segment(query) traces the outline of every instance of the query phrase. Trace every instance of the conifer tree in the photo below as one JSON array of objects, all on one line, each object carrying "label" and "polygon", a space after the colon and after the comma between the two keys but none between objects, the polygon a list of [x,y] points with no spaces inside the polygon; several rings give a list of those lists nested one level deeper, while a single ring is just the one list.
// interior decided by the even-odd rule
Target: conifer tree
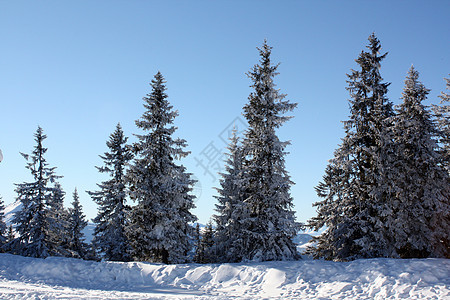
[{"label": "conifer tree", "polygon": [[412,66],[408,73],[402,95],[403,103],[396,109],[397,113],[394,119],[394,125],[391,129],[391,138],[395,147],[387,170],[389,187],[396,194],[389,203],[392,213],[387,215],[386,225],[394,243],[398,255],[403,258],[424,257],[433,256],[444,257],[450,255],[450,180],[449,175],[442,165],[442,152],[437,152],[438,146],[434,138],[436,134],[436,126],[428,109],[422,103],[427,97],[429,91],[419,80],[419,73]]},{"label": "conifer tree", "polygon": [[384,83],[380,73],[381,61],[386,57],[387,53],[380,55],[381,44],[373,33],[369,38],[368,52],[363,50],[356,61],[359,66],[359,70],[353,70],[348,77],[348,89],[350,93],[350,119],[344,123],[346,135],[326,169],[323,180],[316,188],[318,196],[325,199],[314,204],[317,208],[318,215],[309,221],[309,227],[318,230],[326,225],[327,231],[315,239],[316,245],[308,250],[317,258],[344,260],[367,257],[392,256],[395,251],[384,226],[384,220],[390,212],[387,202],[392,196],[387,188],[386,174],[388,151],[391,141],[386,138],[387,130],[391,125],[389,121],[393,114],[392,104],[386,97],[389,83]]},{"label": "conifer tree", "polygon": [[92,198],[99,206],[97,215],[93,222],[97,224],[94,231],[93,245],[101,252],[104,259],[114,261],[130,261],[130,246],[125,231],[127,224],[127,216],[129,208],[126,204],[125,168],[128,162],[133,158],[130,150],[126,144],[127,140],[119,123],[117,124],[116,129],[109,139],[106,143],[110,151],[101,156],[104,162],[104,166],[96,168],[102,173],[107,173],[112,178],[97,185],[101,190],[94,192],[88,192]]},{"label": "conifer tree", "polygon": [[270,57],[272,48],[264,42],[262,48],[258,48],[261,59],[259,64],[255,65],[248,75],[252,82],[251,86],[254,90],[249,97],[249,102],[244,107],[244,114],[249,126],[245,134],[243,145],[244,156],[246,157],[243,184],[246,195],[243,206],[236,218],[241,220],[239,232],[242,240],[242,252],[240,256],[244,260],[266,261],[271,260],[289,260],[296,259],[298,255],[293,239],[301,228],[301,224],[296,222],[290,192],[290,188],[293,184],[285,168],[285,147],[291,143],[280,141],[275,130],[292,117],[283,114],[292,110],[298,105],[283,99],[287,96],[280,93],[275,87],[274,78],[277,74],[278,65],[272,65]]},{"label": "conifer tree", "polygon": [[4,211],[5,207],[4,206],[4,202],[1,196],[0,197],[0,250],[7,241],[7,236],[6,238],[7,232],[7,227],[5,222],[4,221]]},{"label": "conifer tree", "polygon": [[211,222],[208,222],[204,229],[203,233],[201,233],[198,245],[194,258],[194,262],[203,264],[215,262],[216,258],[213,251],[214,241],[214,230]]},{"label": "conifer tree", "polygon": [[32,174],[34,181],[28,183],[16,184],[16,190],[18,197],[22,204],[22,210],[18,211],[14,216],[13,223],[17,224],[16,229],[19,236],[8,246],[16,253],[22,255],[36,257],[46,257],[50,255],[59,255],[53,252],[54,246],[50,237],[47,216],[47,204],[51,196],[53,188],[48,185],[60,177],[54,174],[55,167],[49,167],[47,162],[44,156],[47,151],[43,146],[43,141],[47,138],[40,126],[34,136],[35,136],[36,145],[31,155],[21,153],[24,158],[28,161],[26,167]]},{"label": "conifer tree", "polygon": [[68,211],[64,207],[64,201],[65,193],[59,183],[56,181],[52,190],[49,198],[46,204],[46,221],[48,229],[49,239],[51,243],[53,253],[56,254],[66,256],[70,256],[67,250],[68,246],[69,227],[70,223]]},{"label": "conifer tree", "polygon": [[199,263],[198,262],[200,261],[199,252],[201,248],[201,240],[200,225],[198,222],[195,227],[193,235],[194,253],[193,262]]},{"label": "conifer tree", "polygon": [[172,123],[179,112],[173,110],[167,99],[165,80],[159,71],[151,82],[152,92],[143,98],[146,111],[136,123],[137,127],[143,130],[146,134],[136,135],[139,141],[133,145],[136,156],[127,173],[128,180],[130,185],[130,197],[138,204],[131,208],[130,219],[130,224],[127,229],[128,235],[132,248],[132,255],[134,259],[154,262],[173,263],[181,263],[187,261],[187,255],[190,250],[190,237],[193,233],[193,228],[188,224],[195,221],[196,217],[189,211],[195,207],[193,201],[194,197],[190,194],[194,180],[190,179],[191,174],[186,172],[186,168],[182,165],[177,165],[174,161],[189,155],[183,149],[186,145],[186,141],[182,139],[175,139],[171,137],[177,128]]},{"label": "conifer tree", "polygon": [[216,225],[215,236],[215,247],[214,251],[217,255],[218,260],[224,262],[234,262],[242,260],[242,237],[240,231],[241,226],[239,217],[241,214],[246,194],[244,190],[244,177],[243,168],[244,158],[242,149],[239,143],[239,139],[235,128],[228,147],[229,154],[227,153],[228,158],[226,162],[225,173],[221,173],[222,178],[220,182],[221,187],[216,189],[219,195],[214,197],[217,199],[216,210],[217,214],[213,216]]},{"label": "conifer tree", "polygon": [[[15,238],[14,230],[12,224],[10,224],[7,229],[6,234],[6,243],[8,244],[12,242]],[[4,249],[8,252],[9,252],[10,249]]]},{"label": "conifer tree", "polygon": [[69,234],[68,249],[71,253],[71,256],[77,258],[85,258],[88,251],[88,246],[85,242],[85,239],[83,231],[88,223],[85,219],[85,215],[83,214],[82,207],[79,200],[79,196],[76,187],[73,194],[73,199],[72,206],[69,210],[70,223],[69,226],[70,233]]},{"label": "conifer tree", "polygon": [[[450,95],[442,91],[440,96],[441,100],[440,106],[433,105],[432,108],[435,114],[438,123],[439,135],[439,142],[442,146],[442,150],[444,162],[443,163],[450,174]],[[446,88],[450,90],[450,79],[445,77],[446,83]]]}]

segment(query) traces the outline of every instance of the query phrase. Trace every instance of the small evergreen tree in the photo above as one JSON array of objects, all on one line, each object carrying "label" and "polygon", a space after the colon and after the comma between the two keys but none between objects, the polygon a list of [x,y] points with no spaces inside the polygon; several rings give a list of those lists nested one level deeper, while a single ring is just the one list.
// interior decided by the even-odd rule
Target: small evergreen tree
[{"label": "small evergreen tree", "polygon": [[293,239],[301,228],[301,224],[296,222],[290,192],[290,188],[293,184],[285,168],[285,147],[291,143],[280,141],[275,130],[292,117],[282,115],[292,110],[298,105],[283,99],[287,96],[280,93],[275,87],[274,78],[277,74],[278,65],[272,65],[270,57],[272,48],[264,42],[262,48],[258,48],[261,60],[247,75],[253,81],[251,86],[254,90],[249,97],[249,103],[244,106],[244,114],[249,126],[245,134],[243,145],[244,156],[246,157],[243,184],[246,195],[242,209],[235,212],[240,214],[234,217],[240,221],[239,233],[242,241],[242,252],[240,256],[244,260],[266,261],[271,260],[291,260],[299,257]]},{"label": "small evergreen tree", "polygon": [[64,201],[65,193],[62,188],[60,184],[56,182],[51,192],[49,199],[47,200],[45,214],[46,212],[46,221],[49,237],[50,242],[51,240],[52,252],[56,255],[69,256],[67,249],[68,245],[69,227],[70,222],[69,217],[69,213],[64,207]]},{"label": "small evergreen tree", "polygon": [[51,196],[53,188],[49,187],[49,183],[54,181],[61,176],[54,175],[55,167],[49,167],[44,156],[47,151],[43,146],[43,142],[46,138],[41,127],[38,127],[35,136],[36,145],[31,155],[21,153],[24,158],[28,161],[26,167],[32,174],[34,181],[28,183],[16,184],[16,190],[18,197],[22,204],[22,210],[18,211],[14,216],[13,223],[17,224],[16,229],[19,236],[8,246],[14,253],[26,256],[39,257],[46,257],[50,255],[60,255],[54,252],[55,248],[51,239],[50,234],[49,223],[47,219],[47,204]]},{"label": "small evergreen tree", "polygon": [[82,232],[88,223],[85,219],[85,216],[82,211],[82,207],[79,200],[79,196],[76,187],[73,194],[73,199],[72,206],[69,210],[70,222],[69,228],[70,232],[68,244],[68,249],[71,253],[71,256],[77,258],[84,258],[88,251],[88,246],[85,242],[84,232]]},{"label": "small evergreen tree", "polygon": [[[13,240],[14,242],[15,237],[14,230],[12,224],[10,224],[7,229],[6,236],[6,244],[8,244],[12,242]],[[10,251],[8,250],[10,249],[6,249],[6,252]]]},{"label": "small evergreen tree", "polygon": [[4,221],[4,211],[5,207],[4,206],[4,202],[1,196],[0,197],[0,250],[7,241],[7,227],[5,222]]},{"label": "small evergreen tree", "polygon": [[201,238],[200,227],[199,223],[197,223],[193,234],[194,253],[193,261],[197,263],[200,261],[199,252],[201,248]]},{"label": "small evergreen tree", "polygon": [[399,257],[406,258],[435,256],[442,257],[449,256],[450,238],[450,180],[449,175],[440,162],[442,161],[441,152],[435,152],[438,147],[434,138],[436,131],[436,126],[429,111],[422,103],[426,99],[429,92],[419,80],[419,74],[412,66],[408,73],[402,95],[403,103],[398,107],[390,137],[394,143],[393,155],[387,170],[390,190],[395,191],[395,198],[391,198],[389,205],[393,213],[387,215],[386,225]]},{"label": "small evergreen tree", "polygon": [[309,249],[309,253],[313,253],[314,257],[336,260],[343,260],[367,257],[393,256],[395,251],[384,226],[386,216],[391,212],[387,202],[392,196],[387,188],[387,181],[385,170],[389,167],[387,163],[391,141],[386,138],[387,130],[391,125],[389,121],[393,114],[392,103],[388,101],[386,94],[390,83],[384,83],[380,73],[380,64],[387,54],[379,54],[381,47],[379,40],[372,34],[369,39],[368,51],[362,51],[357,60],[360,70],[352,70],[348,80],[350,96],[350,119],[344,123],[346,135],[326,169],[323,180],[316,188],[318,196],[325,199],[314,204],[317,208],[318,215],[309,221],[309,227],[318,230],[326,225],[327,231],[315,239],[316,245]]},{"label": "small evergreen tree", "polygon": [[94,231],[93,245],[101,252],[104,259],[114,261],[130,261],[130,246],[125,231],[127,224],[127,215],[129,208],[126,203],[125,167],[132,157],[129,147],[126,146],[127,139],[124,134],[120,124],[117,124],[116,129],[106,144],[110,150],[100,157],[104,160],[104,166],[96,168],[102,173],[107,173],[112,178],[97,185],[101,190],[94,192],[88,192],[92,198],[99,206],[97,215],[93,222],[97,224]]},{"label": "small evergreen tree", "polygon": [[2,247],[1,248],[1,252],[11,253],[15,253],[14,252],[12,248],[13,243],[15,240],[16,239],[14,231],[12,224],[10,224],[7,228],[5,235],[5,241]]},{"label": "small evergreen tree", "polygon": [[199,243],[195,253],[194,262],[204,264],[213,262],[217,259],[214,254],[214,230],[211,222],[208,222],[203,232],[200,236]]},{"label": "small evergreen tree", "polygon": [[222,178],[220,182],[221,187],[216,189],[220,195],[214,197],[217,199],[216,210],[217,214],[213,216],[216,225],[215,236],[215,247],[214,251],[217,255],[218,261],[227,262],[233,262],[240,261],[243,257],[241,256],[243,251],[242,246],[242,238],[240,230],[242,226],[238,217],[241,216],[241,208],[243,207],[246,194],[243,188],[245,185],[243,184],[244,176],[243,169],[244,157],[242,149],[239,144],[239,138],[234,128],[228,149],[228,157],[225,168],[225,173],[221,173]]},{"label": "small evergreen tree", "polygon": [[165,80],[159,71],[151,82],[152,92],[143,98],[146,110],[141,119],[136,121],[137,127],[142,129],[147,133],[143,135],[136,135],[139,141],[133,146],[136,156],[127,173],[128,180],[130,184],[130,195],[133,200],[137,201],[137,205],[132,208],[130,214],[130,224],[127,229],[128,236],[132,247],[132,257],[137,260],[168,263],[181,263],[187,261],[187,255],[191,248],[190,237],[193,233],[193,228],[188,224],[195,221],[196,217],[189,211],[195,207],[193,201],[194,197],[190,194],[194,182],[184,166],[175,164],[175,160],[182,158],[189,154],[182,149],[186,146],[186,141],[181,139],[174,139],[172,135],[176,129],[172,124],[178,113],[173,110],[167,99]]}]

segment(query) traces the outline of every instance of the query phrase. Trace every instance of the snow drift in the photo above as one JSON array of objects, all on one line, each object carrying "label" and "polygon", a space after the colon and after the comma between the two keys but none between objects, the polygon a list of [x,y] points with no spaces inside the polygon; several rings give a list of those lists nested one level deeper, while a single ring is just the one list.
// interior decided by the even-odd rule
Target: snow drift
[{"label": "snow drift", "polygon": [[96,262],[65,258],[36,259],[0,253],[0,299],[30,298],[87,299],[157,299],[161,298],[168,299],[255,299],[259,298],[284,299],[395,299],[403,298],[412,299],[444,299],[450,296],[450,260],[442,259],[413,259],[409,260],[379,259],[360,260],[349,262],[334,262],[314,260],[307,260],[291,262],[277,262],[203,265],[195,264],[167,265],[133,262],[128,263],[110,262]]}]

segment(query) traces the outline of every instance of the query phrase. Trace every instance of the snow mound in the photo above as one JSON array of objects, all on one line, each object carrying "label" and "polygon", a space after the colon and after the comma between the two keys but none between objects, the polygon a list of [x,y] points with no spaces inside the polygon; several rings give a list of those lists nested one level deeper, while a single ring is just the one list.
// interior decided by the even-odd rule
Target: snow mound
[{"label": "snow mound", "polygon": [[313,260],[307,260],[291,262],[278,262],[200,265],[196,264],[168,265],[134,262],[129,263],[84,261],[70,258],[59,258],[35,259],[0,253],[0,299],[38,298],[43,299],[216,299],[384,299],[445,299],[450,297],[450,260],[442,259],[413,259],[409,260],[379,259],[359,260],[351,262],[333,262]]}]

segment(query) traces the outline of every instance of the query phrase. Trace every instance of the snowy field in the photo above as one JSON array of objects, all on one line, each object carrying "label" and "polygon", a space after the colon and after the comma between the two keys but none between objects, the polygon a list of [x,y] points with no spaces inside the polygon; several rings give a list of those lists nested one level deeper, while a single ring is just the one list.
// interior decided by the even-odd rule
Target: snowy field
[{"label": "snowy field", "polygon": [[35,259],[0,253],[0,299],[450,299],[450,260],[442,259],[415,259],[409,260],[379,259],[359,260],[351,262],[331,262],[306,259],[294,262],[278,262],[201,265],[197,264],[175,265],[165,265],[133,262],[129,263],[95,262],[66,258]]}]

